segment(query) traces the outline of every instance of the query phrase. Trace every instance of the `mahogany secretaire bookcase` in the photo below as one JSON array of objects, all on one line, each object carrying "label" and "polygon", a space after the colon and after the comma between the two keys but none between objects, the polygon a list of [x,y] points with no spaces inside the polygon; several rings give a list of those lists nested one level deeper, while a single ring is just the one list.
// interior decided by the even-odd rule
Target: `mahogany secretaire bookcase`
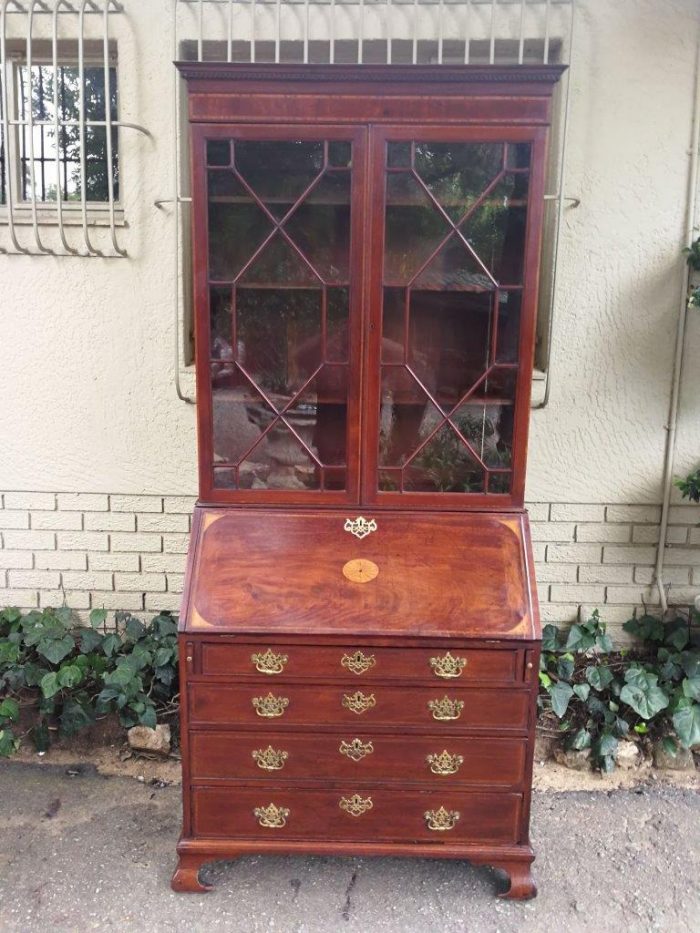
[{"label": "mahogany secretaire bookcase", "polygon": [[552,93],[560,68],[227,65],[181,64],[188,85],[191,139],[200,497],[195,516],[180,623],[184,818],[174,890],[205,891],[197,875],[203,862],[255,852],[459,857],[500,867],[510,876],[509,897],[534,895],[528,833],[540,632],[527,519],[523,503],[546,147]]}]

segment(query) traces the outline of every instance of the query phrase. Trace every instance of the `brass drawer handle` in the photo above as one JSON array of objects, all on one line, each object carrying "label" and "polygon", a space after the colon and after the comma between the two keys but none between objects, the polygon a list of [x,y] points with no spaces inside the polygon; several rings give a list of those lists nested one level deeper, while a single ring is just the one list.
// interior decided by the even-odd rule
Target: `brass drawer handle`
[{"label": "brass drawer handle", "polygon": [[430,665],[435,675],[444,679],[450,679],[460,677],[464,668],[467,664],[467,659],[460,657],[453,657],[449,651],[443,656],[430,658]]},{"label": "brass drawer handle", "polygon": [[341,797],[339,803],[339,807],[351,816],[358,817],[373,808],[373,802],[371,797],[362,798],[358,793],[349,798]]},{"label": "brass drawer handle", "polygon": [[270,771],[282,769],[288,757],[288,752],[283,750],[276,750],[270,745],[265,749],[253,750],[251,754],[260,769]]},{"label": "brass drawer handle", "polygon": [[251,655],[251,660],[258,672],[270,675],[282,673],[288,661],[288,656],[283,654],[276,654],[270,649],[263,653],[255,653]]},{"label": "brass drawer handle", "polygon": [[448,811],[442,806],[437,810],[431,810],[425,811],[424,816],[429,830],[441,832],[452,830],[455,826],[460,817],[459,811]]},{"label": "brass drawer handle", "polygon": [[349,532],[359,539],[362,539],[371,533],[377,531],[378,526],[374,519],[367,520],[363,516],[359,516],[353,520],[349,518],[345,520],[344,530]]},{"label": "brass drawer handle", "polygon": [[342,698],[342,706],[358,715],[362,714],[376,705],[376,699],[374,694],[364,695],[362,692],[358,691],[353,694],[344,694]]},{"label": "brass drawer handle", "polygon": [[363,743],[361,739],[355,737],[351,742],[341,741],[339,748],[339,752],[343,755],[357,762],[368,755],[373,753],[374,750],[372,742]]},{"label": "brass drawer handle", "polygon": [[372,668],[376,663],[376,659],[374,655],[365,656],[361,650],[358,650],[351,655],[343,654],[341,661],[341,665],[353,673],[359,675]]},{"label": "brass drawer handle", "polygon": [[464,701],[452,699],[446,696],[441,699],[430,700],[427,704],[432,713],[433,719],[442,721],[455,720],[460,718],[464,705]]},{"label": "brass drawer handle", "polygon": [[265,807],[256,807],[253,812],[261,827],[276,829],[286,826],[286,821],[290,814],[290,810],[285,807],[279,807],[272,803]]},{"label": "brass drawer handle", "polygon": [[451,754],[445,749],[441,754],[429,754],[426,759],[432,773],[440,775],[449,775],[457,773],[464,761],[463,756],[456,754]]},{"label": "brass drawer handle", "polygon": [[268,693],[266,697],[256,697],[252,698],[252,703],[258,716],[266,718],[273,718],[282,716],[289,704],[289,699],[285,697],[275,697],[272,693]]}]

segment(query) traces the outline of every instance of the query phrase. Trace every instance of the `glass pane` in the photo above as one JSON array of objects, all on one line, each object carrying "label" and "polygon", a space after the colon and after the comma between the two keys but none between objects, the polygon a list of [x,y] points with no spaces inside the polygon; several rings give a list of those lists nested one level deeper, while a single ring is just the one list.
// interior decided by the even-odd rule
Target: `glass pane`
[{"label": "glass pane", "polygon": [[272,214],[278,218],[282,218],[324,168],[324,146],[322,142],[276,141],[238,141],[234,142],[235,167]]},{"label": "glass pane", "polygon": [[431,289],[442,292],[450,290],[472,291],[480,289],[490,289],[495,287],[493,280],[461,238],[453,234],[446,243],[426,266],[413,283],[416,288]]},{"label": "glass pane", "polygon": [[384,279],[386,284],[394,285],[407,284],[421,268],[441,242],[450,232],[450,226],[412,174],[392,173],[387,176],[387,187]]},{"label": "glass pane", "polygon": [[[262,438],[240,466],[240,480],[242,488],[302,490],[309,489],[318,489],[320,485],[319,471],[308,451],[295,435],[285,421],[279,419]],[[313,431],[314,417],[306,412],[295,412],[288,415],[289,422],[307,445]],[[250,479],[250,487],[246,486]]]},{"label": "glass pane", "polygon": [[241,278],[242,283],[259,286],[272,285],[306,286],[319,284],[319,279],[310,266],[280,233],[276,233],[263,249],[259,255],[247,268]]},{"label": "glass pane", "polygon": [[488,492],[494,494],[509,494],[511,490],[512,478],[512,474],[508,472],[502,473],[489,473]]},{"label": "glass pane", "polygon": [[336,168],[349,168],[351,164],[351,143],[343,141],[328,142],[328,161],[330,166]]},{"label": "glass pane", "polygon": [[233,364],[213,364],[211,368],[213,407],[214,462],[237,463],[259,439],[262,427],[275,417],[275,413],[250,383]]},{"label": "glass pane", "polygon": [[210,290],[210,359],[225,360],[234,360],[234,353],[232,342],[233,338],[232,321],[232,293],[230,287],[220,287],[212,286]]},{"label": "glass pane", "polygon": [[259,206],[250,201],[233,204],[210,199],[209,204],[209,242],[210,278],[222,281],[231,281],[238,276],[245,264],[259,247],[272,230],[272,226]]},{"label": "glass pane", "polygon": [[498,143],[417,143],[415,153],[415,169],[428,188],[454,222],[458,221],[498,175],[503,166],[504,146]]},{"label": "glass pane", "polygon": [[507,167],[513,169],[529,169],[531,157],[531,147],[529,143],[512,143],[507,145]]},{"label": "glass pane", "polygon": [[467,403],[459,407],[450,420],[456,426],[460,433],[471,445],[484,463],[489,467],[505,469],[512,465],[513,405],[483,405]]},{"label": "glass pane", "polygon": [[509,284],[522,282],[526,220],[526,206],[528,174],[505,176],[495,188],[493,193],[473,211],[461,227],[461,231],[482,262],[498,282]]},{"label": "glass pane", "polygon": [[349,279],[349,254],[350,174],[344,171],[325,175],[315,188],[304,200],[284,226],[286,231],[324,281],[336,283],[347,283]]},{"label": "glass pane", "polygon": [[207,140],[207,164],[211,166],[227,166],[231,164],[231,145],[230,140]]},{"label": "glass pane", "polygon": [[520,330],[521,304],[522,294],[518,291],[499,292],[498,301],[498,316],[496,354],[496,362],[507,363],[515,363],[518,357]]},{"label": "glass pane", "polygon": [[[210,145],[206,156],[213,167],[209,171],[210,303],[213,402],[214,478],[217,488],[310,490],[345,488],[347,468],[347,419],[349,339],[350,165],[352,153],[350,143],[232,140]],[[279,219],[277,230],[266,210]],[[227,167],[232,152],[233,164]]]},{"label": "glass pane", "polygon": [[328,288],[327,293],[327,322],[326,359],[330,362],[349,362],[349,333],[348,329],[349,315],[349,288]]},{"label": "glass pane", "polygon": [[407,356],[404,349],[406,341],[406,313],[405,306],[408,293],[407,289],[393,288],[384,288],[384,295],[381,349],[381,358],[383,363],[402,363],[407,361]]},{"label": "glass pane", "polygon": [[404,472],[404,486],[406,490],[434,492],[480,492],[484,490],[484,472],[452,428],[445,424],[427,444]]},{"label": "glass pane", "polygon": [[490,358],[493,298],[491,293],[412,291],[409,324],[409,365],[447,413],[487,370]]},{"label": "glass pane", "polygon": [[236,313],[239,360],[257,384],[272,398],[278,409],[282,408],[321,364],[321,292],[317,290],[254,289],[241,287],[237,291]]},{"label": "glass pane", "polygon": [[443,419],[442,414],[431,401],[405,367],[383,367],[382,376],[382,392],[380,416],[380,438],[379,461],[382,466],[400,466],[410,457]]},{"label": "glass pane", "polygon": [[409,168],[411,164],[411,143],[405,142],[389,142],[387,145],[387,166],[394,168],[404,167]]}]

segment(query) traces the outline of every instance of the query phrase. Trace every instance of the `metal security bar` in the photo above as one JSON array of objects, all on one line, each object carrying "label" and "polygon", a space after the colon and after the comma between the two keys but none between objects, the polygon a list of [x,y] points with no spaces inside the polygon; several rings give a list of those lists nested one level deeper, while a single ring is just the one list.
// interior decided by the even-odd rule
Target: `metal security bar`
[{"label": "metal security bar", "polygon": [[[115,52],[110,37],[110,19],[124,10],[119,0],[0,0],[0,252],[8,254],[122,257],[127,253],[118,243],[115,173],[118,160],[115,144],[120,128],[131,129],[149,135],[144,127],[119,120],[114,108]],[[104,134],[105,197],[92,202],[88,194],[95,160],[90,158],[89,147],[99,134]],[[50,83],[49,114],[35,116],[36,70],[42,81],[45,70]],[[90,74],[98,75],[104,103],[102,119],[89,112],[87,89]],[[73,71],[77,84],[77,99],[71,115],[58,100],[65,93],[66,70]],[[100,249],[93,241],[96,215],[108,230],[107,243]],[[70,204],[68,199],[66,162],[77,164],[77,180]],[[55,182],[48,200],[44,174],[47,164],[55,161]],[[69,136],[77,148],[77,157],[67,159],[64,142]],[[53,139],[53,157],[45,157],[45,138]],[[38,95],[42,112],[46,101],[41,88]],[[36,178],[39,165],[42,179]]]},{"label": "metal security bar", "polygon": [[[522,65],[558,63],[571,64],[576,0],[173,0],[173,58],[201,61],[352,64],[439,64]],[[173,203],[174,213],[176,303],[175,308],[175,387],[180,400],[194,401],[182,393],[180,374],[182,360],[189,362],[190,350],[181,346],[180,337],[183,321],[187,327],[184,266],[188,252],[181,233],[189,228],[184,213],[190,204],[188,168],[183,157],[183,83],[177,73],[173,74],[175,187],[172,198],[157,201],[158,208]],[[545,197],[553,209],[545,214],[546,236],[550,245],[543,276],[539,363],[548,370],[551,351],[559,242],[565,204],[579,201],[563,196],[570,81],[568,70],[562,83],[556,129],[557,162],[552,175],[557,178],[556,191]],[[548,402],[550,381],[548,373],[543,400],[541,408]]]}]

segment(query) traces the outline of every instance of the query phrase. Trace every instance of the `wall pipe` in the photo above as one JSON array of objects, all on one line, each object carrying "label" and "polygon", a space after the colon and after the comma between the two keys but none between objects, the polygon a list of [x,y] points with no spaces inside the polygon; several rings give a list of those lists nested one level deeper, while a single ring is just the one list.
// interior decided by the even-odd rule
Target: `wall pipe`
[{"label": "wall pipe", "polygon": [[[663,613],[668,609],[667,593],[663,578],[664,558],[669,517],[674,465],[680,392],[684,360],[685,332],[688,309],[688,293],[689,271],[685,262],[682,270],[671,391],[663,471],[663,496],[660,528],[655,567],[655,581],[658,591],[660,603]],[[698,172],[700,139],[700,26],[699,22],[697,39],[695,69],[695,86],[693,106],[687,204],[684,237],[684,245],[689,247],[693,240],[697,207]]]}]

